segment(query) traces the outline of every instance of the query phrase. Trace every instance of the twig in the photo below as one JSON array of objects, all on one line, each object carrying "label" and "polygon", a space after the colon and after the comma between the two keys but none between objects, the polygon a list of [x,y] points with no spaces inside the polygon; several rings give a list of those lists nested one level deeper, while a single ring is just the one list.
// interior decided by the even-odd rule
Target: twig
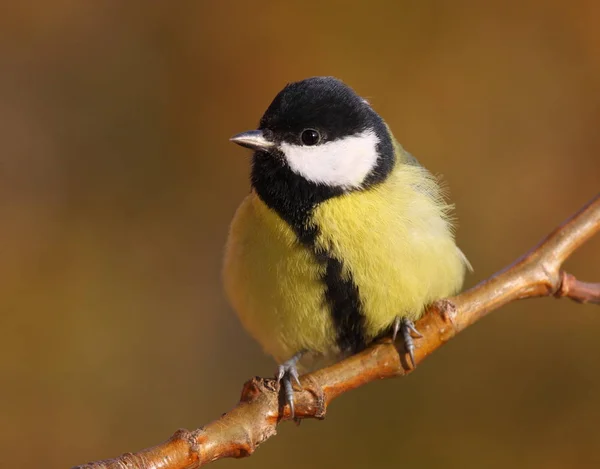
[{"label": "twig", "polygon": [[[566,221],[537,246],[510,266],[474,287],[454,297],[436,303],[416,325],[424,337],[416,341],[415,358],[417,364],[457,334],[490,312],[518,299],[548,296],[566,297],[578,302],[600,303],[600,283],[586,283],[561,270],[562,264],[574,251],[600,230],[600,193],[576,214]],[[245,383],[239,404],[228,413],[202,428],[194,431],[180,430],[164,443],[135,453],[128,453],[117,458],[78,466],[79,469],[187,469],[199,467],[216,460],[228,457],[238,458],[250,455],[265,440],[276,434],[276,426],[282,420],[290,420],[289,409],[280,405],[278,384],[273,380],[257,377]],[[375,380],[405,375],[412,371],[403,351],[387,339],[371,346],[365,350],[336,364],[301,377],[302,390],[295,392],[296,418],[324,418],[328,404],[339,395]]]}]

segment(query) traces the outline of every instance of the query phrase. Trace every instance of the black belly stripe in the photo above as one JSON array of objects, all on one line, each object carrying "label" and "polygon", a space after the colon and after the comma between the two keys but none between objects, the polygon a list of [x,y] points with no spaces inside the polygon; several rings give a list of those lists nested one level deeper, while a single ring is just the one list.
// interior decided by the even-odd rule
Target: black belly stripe
[{"label": "black belly stripe", "polygon": [[359,351],[365,347],[366,343],[364,328],[365,317],[363,313],[360,299],[359,290],[352,278],[344,279],[342,275],[343,263],[332,257],[328,257],[326,265],[326,272],[322,279],[325,284],[325,298],[330,307],[332,318],[336,331],[338,345],[342,351],[354,353]]},{"label": "black belly stripe", "polygon": [[310,249],[318,263],[324,264],[325,271],[321,278],[325,288],[324,299],[329,308],[336,333],[337,344],[342,353],[355,353],[361,350],[366,346],[365,327],[365,319],[358,287],[353,280],[351,274],[343,276],[343,263],[329,252],[317,247],[316,240],[320,230],[317,226],[311,224],[308,229],[306,223],[302,229],[292,226],[301,244]]}]

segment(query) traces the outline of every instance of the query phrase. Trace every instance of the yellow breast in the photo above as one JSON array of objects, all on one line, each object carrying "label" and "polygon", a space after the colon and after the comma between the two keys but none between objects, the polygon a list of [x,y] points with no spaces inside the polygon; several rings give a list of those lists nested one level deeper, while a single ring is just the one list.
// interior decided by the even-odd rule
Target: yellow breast
[{"label": "yellow breast", "polygon": [[415,319],[421,315],[426,304],[456,292],[462,284],[465,267],[464,257],[455,245],[448,217],[449,208],[444,202],[436,182],[425,169],[415,164],[398,164],[386,181],[365,191],[357,191],[325,201],[314,209],[310,221],[319,229],[313,248],[300,244],[291,228],[253,192],[246,198],[238,210],[232,224],[225,258],[224,277],[226,291],[243,324],[271,355],[281,362],[301,350],[329,353],[336,348],[336,331],[331,316],[331,309],[326,300],[326,289],[323,279],[326,267],[323,262],[318,262],[314,254],[315,248],[326,252],[329,257],[342,261],[342,278],[352,280],[358,290],[362,313],[365,317],[364,330],[367,339],[372,339],[389,327],[397,315]]},{"label": "yellow breast", "polygon": [[255,193],[251,193],[243,202],[237,211],[231,226],[224,267],[224,281],[226,292],[242,323],[267,352],[280,362],[286,360],[299,351],[304,349],[323,353],[335,346],[335,334],[324,297],[324,286],[321,280],[325,268],[315,262],[313,253],[306,247],[299,244],[293,230],[277,214],[263,203]]}]

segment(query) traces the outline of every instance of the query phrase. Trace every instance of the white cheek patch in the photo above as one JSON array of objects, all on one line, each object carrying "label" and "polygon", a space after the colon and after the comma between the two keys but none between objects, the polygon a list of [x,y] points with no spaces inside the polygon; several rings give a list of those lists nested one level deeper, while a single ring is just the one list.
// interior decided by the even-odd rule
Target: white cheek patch
[{"label": "white cheek patch", "polygon": [[319,183],[347,188],[359,188],[367,176],[375,167],[378,160],[377,145],[380,141],[371,129],[364,132],[315,146],[292,145],[284,142],[280,147],[290,167],[294,172],[315,183]]}]

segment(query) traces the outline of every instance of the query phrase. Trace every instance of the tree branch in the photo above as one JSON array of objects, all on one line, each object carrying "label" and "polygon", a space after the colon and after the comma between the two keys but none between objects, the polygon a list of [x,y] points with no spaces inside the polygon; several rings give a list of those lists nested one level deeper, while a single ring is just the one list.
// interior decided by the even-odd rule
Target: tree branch
[{"label": "tree branch", "polygon": [[[556,229],[537,246],[510,266],[465,292],[432,305],[416,326],[424,336],[415,342],[415,359],[417,364],[457,334],[490,312],[515,300],[545,296],[566,297],[578,302],[600,303],[600,283],[586,283],[561,270],[562,264],[574,251],[600,230],[600,193],[585,206]],[[275,434],[277,424],[282,420],[290,420],[289,408],[281,406],[278,384],[274,380],[257,377],[245,383],[239,404],[215,421],[195,431],[179,430],[166,442],[133,454],[127,453],[115,459],[96,462],[76,467],[80,469],[185,469],[196,468],[216,460],[228,457],[240,458],[252,454],[258,445]],[[393,344],[390,339],[386,339],[336,364],[301,377],[302,390],[295,393],[296,418],[324,418],[328,404],[338,396],[371,381],[405,375],[412,371],[401,344]]]}]

